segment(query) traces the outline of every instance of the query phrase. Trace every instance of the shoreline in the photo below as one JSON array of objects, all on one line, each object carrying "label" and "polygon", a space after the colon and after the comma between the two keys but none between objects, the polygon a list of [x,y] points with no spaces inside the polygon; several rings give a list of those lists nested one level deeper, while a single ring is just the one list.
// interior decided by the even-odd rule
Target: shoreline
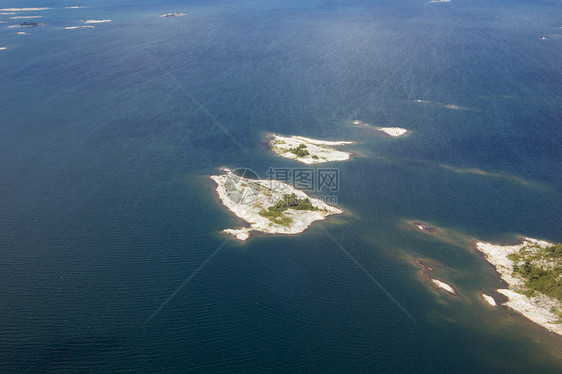
[{"label": "shoreline", "polygon": [[[264,180],[250,179],[238,176],[229,169],[223,168],[224,174],[209,176],[217,184],[216,191],[220,200],[235,215],[248,223],[250,227],[230,228],[221,231],[243,241],[247,240],[250,236],[251,231],[257,231],[269,234],[285,234],[290,235],[302,233],[315,221],[323,220],[330,215],[342,214],[343,210],[327,204],[319,199],[311,197],[290,185],[276,180]],[[272,218],[267,216],[268,209],[275,206],[280,200],[293,193],[296,199],[308,200],[312,209],[302,210],[297,210],[289,207],[282,211],[277,216]]]},{"label": "shoreline", "polygon": [[493,297],[484,293],[481,293],[481,296],[484,301],[488,304],[493,307],[496,307],[497,305],[497,303]]},{"label": "shoreline", "polygon": [[552,309],[560,309],[561,304],[558,300],[543,294],[536,291],[534,296],[529,297],[519,292],[527,289],[524,284],[523,280],[513,274],[513,261],[507,257],[511,254],[518,253],[521,248],[530,244],[534,244],[544,247],[552,244],[545,241],[525,237],[520,244],[512,245],[502,245],[478,241],[474,241],[474,247],[478,252],[483,254],[486,260],[492,265],[500,276],[508,285],[508,289],[499,289],[496,291],[509,299],[504,304],[509,308],[517,312],[533,322],[558,335],[562,335],[562,323],[558,323],[560,319],[557,315],[551,312]]}]

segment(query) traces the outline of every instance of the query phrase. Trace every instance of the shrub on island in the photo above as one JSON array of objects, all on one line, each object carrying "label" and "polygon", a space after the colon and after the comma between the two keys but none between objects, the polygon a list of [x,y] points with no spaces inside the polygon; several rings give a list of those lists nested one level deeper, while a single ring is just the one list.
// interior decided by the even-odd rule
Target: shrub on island
[{"label": "shrub on island", "polygon": [[298,147],[294,148],[290,148],[289,151],[294,154],[298,157],[305,157],[309,155],[310,155],[309,151],[305,149],[308,147],[304,144],[300,144]]},{"label": "shrub on island", "polygon": [[274,205],[270,207],[266,210],[262,210],[259,214],[264,217],[270,219],[274,223],[286,226],[290,225],[293,220],[282,213],[288,209],[314,211],[318,209],[313,206],[309,198],[299,199],[294,192],[290,195],[286,194]]}]

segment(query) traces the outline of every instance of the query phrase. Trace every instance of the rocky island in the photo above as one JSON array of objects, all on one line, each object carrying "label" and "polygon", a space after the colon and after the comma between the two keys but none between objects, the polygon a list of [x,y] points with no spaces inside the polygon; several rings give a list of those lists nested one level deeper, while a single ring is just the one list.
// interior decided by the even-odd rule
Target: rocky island
[{"label": "rocky island", "polygon": [[442,281],[435,279],[431,279],[431,280],[435,286],[453,295],[456,295],[456,292],[453,287],[446,283]]},{"label": "rocky island", "polygon": [[222,175],[210,177],[217,184],[216,191],[223,204],[236,215],[249,223],[249,227],[222,230],[240,240],[248,239],[251,231],[259,231],[272,234],[298,234],[307,229],[313,222],[324,219],[330,215],[344,213],[339,209],[327,204],[319,199],[308,196],[303,192],[286,183],[274,180],[268,180],[252,179],[239,176],[230,170],[225,168]]},{"label": "rocky island", "polygon": [[344,161],[350,159],[350,153],[337,150],[330,146],[335,146],[352,144],[352,142],[346,141],[325,141],[307,138],[300,136],[285,137],[273,134],[273,138],[269,143],[272,151],[280,156],[298,161],[307,164],[315,164],[334,161]]},{"label": "rocky island", "polygon": [[173,13],[169,13],[160,15],[160,17],[166,17],[164,18],[171,17],[177,17],[186,16],[187,14],[179,12],[175,12]]},{"label": "rocky island", "polygon": [[24,21],[18,25],[14,25],[8,26],[9,28],[20,27],[35,27],[44,26],[48,25],[46,23],[38,22],[28,22]]},{"label": "rocky island", "polygon": [[475,246],[480,252],[484,253],[488,262],[495,266],[496,270],[507,284],[509,288],[496,290],[508,298],[506,305],[529,319],[553,332],[562,335],[562,311],[561,307],[562,293],[562,244],[554,244],[532,238],[524,238],[521,244],[515,245],[500,245],[482,242],[476,242]]}]

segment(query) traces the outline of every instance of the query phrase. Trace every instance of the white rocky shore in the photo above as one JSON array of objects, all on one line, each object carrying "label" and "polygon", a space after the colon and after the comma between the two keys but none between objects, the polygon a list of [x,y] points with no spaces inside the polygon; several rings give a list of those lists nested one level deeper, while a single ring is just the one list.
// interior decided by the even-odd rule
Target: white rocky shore
[{"label": "white rocky shore", "polygon": [[562,324],[558,323],[559,319],[557,315],[551,312],[552,309],[559,309],[561,305],[559,301],[551,297],[536,292],[534,297],[528,297],[518,292],[525,290],[524,281],[513,273],[513,261],[507,257],[511,254],[518,253],[522,247],[532,244],[536,244],[542,247],[553,245],[545,241],[529,238],[524,238],[523,243],[516,245],[499,245],[490,243],[480,242],[476,242],[476,248],[486,255],[487,261],[494,265],[501,277],[508,285],[509,289],[499,289],[498,292],[508,297],[509,301],[506,302],[506,306],[518,312],[527,318],[553,332],[562,335]]},{"label": "white rocky shore", "polygon": [[[250,226],[234,229],[227,229],[222,231],[240,240],[248,239],[251,231],[259,231],[272,234],[298,234],[307,229],[313,222],[324,219],[330,215],[344,213],[339,209],[327,204],[319,199],[309,197],[303,192],[286,183],[273,180],[265,180],[251,179],[238,176],[230,170],[225,168],[222,174],[210,178],[218,184],[216,190],[220,199],[226,207],[239,217],[248,222]],[[297,210],[289,208],[281,212],[280,216],[272,219],[262,215],[268,212],[268,208],[275,206],[281,199],[294,193],[298,199],[308,199],[315,210]]]},{"label": "white rocky shore", "polygon": [[481,295],[484,301],[489,304],[489,305],[494,307],[498,305],[493,297],[486,294],[482,293],[482,295]]},{"label": "white rocky shore", "polygon": [[408,133],[408,130],[400,127],[378,127],[370,125],[362,121],[356,120],[352,122],[354,125],[368,127],[375,129],[375,130],[383,132],[393,137],[397,137],[402,136]]},{"label": "white rocky shore", "polygon": [[456,295],[456,292],[453,287],[446,283],[442,281],[435,279],[431,279],[431,280],[434,284],[436,286],[441,289],[442,289],[451,294]]},{"label": "white rocky shore", "polygon": [[348,145],[354,143],[349,141],[324,141],[298,136],[285,137],[273,134],[273,139],[268,142],[273,152],[283,157],[295,160],[307,164],[315,164],[336,161],[344,161],[350,159],[350,153],[337,150],[330,146]]}]

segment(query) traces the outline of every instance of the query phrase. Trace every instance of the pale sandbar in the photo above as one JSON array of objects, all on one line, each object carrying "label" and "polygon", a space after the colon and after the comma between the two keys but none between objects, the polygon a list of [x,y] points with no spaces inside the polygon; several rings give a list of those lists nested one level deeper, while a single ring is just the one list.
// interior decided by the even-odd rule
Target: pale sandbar
[{"label": "pale sandbar", "polygon": [[466,109],[462,107],[454,104],[447,104],[443,106],[448,109],[450,109],[461,110]]}]

